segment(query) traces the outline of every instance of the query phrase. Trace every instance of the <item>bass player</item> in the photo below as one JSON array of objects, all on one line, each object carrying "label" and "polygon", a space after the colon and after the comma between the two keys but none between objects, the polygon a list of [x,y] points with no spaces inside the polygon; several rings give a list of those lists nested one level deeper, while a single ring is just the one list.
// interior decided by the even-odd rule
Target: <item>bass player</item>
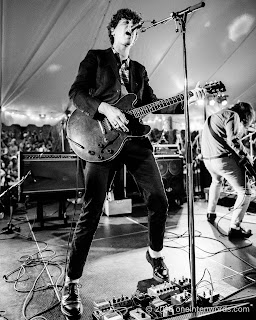
[{"label": "bass player", "polygon": [[246,230],[240,226],[250,203],[251,193],[249,184],[246,175],[246,170],[249,173],[254,171],[252,164],[252,160],[241,140],[246,130],[255,119],[255,113],[253,108],[249,103],[243,102],[239,102],[232,106],[221,110],[208,117],[204,125],[202,133],[202,143],[201,148],[204,163],[211,176],[212,180],[209,191],[207,214],[207,220],[213,224],[216,218],[216,208],[220,195],[223,177],[232,186],[237,195],[232,214],[228,236],[230,240],[237,239],[242,239],[249,238],[252,234],[250,229]]}]

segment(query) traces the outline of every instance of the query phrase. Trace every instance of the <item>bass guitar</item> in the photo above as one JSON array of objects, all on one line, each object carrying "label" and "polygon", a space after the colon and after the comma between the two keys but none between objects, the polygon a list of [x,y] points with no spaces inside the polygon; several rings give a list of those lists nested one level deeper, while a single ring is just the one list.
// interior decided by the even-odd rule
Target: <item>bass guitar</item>
[{"label": "bass guitar", "polygon": [[[184,95],[180,94],[170,98],[161,100],[139,107],[134,107],[137,99],[136,94],[130,93],[121,98],[113,105],[121,110],[126,116],[129,121],[128,126],[129,132],[125,132],[114,129],[106,117],[100,114],[97,120],[90,117],[78,109],[73,112],[70,117],[67,124],[67,137],[73,151],[81,158],[89,162],[100,162],[112,160],[118,155],[126,141],[132,138],[146,136],[151,130],[150,126],[142,124],[141,119],[148,114],[177,103],[184,101]],[[222,82],[218,81],[207,83],[204,87],[208,93],[214,94],[216,93],[225,91],[225,87]],[[189,91],[189,97],[193,96],[193,92]]]}]

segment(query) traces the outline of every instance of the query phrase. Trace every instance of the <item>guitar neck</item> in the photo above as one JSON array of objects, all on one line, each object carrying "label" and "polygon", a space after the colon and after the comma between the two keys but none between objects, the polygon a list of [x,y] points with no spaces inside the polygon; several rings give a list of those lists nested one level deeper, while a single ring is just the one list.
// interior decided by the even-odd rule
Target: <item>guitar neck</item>
[{"label": "guitar neck", "polygon": [[[133,115],[133,117],[137,118],[141,118],[145,116],[150,113],[155,112],[162,109],[177,103],[180,102],[184,101],[184,95],[182,94],[180,94],[173,97],[156,101],[154,102],[140,107],[127,111],[127,113]],[[193,96],[193,94],[190,90],[188,93],[189,97]]]}]

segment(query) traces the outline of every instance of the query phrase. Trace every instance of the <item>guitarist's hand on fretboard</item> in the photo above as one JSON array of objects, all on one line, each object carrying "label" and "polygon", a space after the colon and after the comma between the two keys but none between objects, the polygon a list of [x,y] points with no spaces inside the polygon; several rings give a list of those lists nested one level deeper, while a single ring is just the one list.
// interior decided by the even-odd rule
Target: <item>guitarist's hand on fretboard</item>
[{"label": "guitarist's hand on fretboard", "polygon": [[200,82],[198,82],[195,88],[192,90],[191,91],[193,94],[194,95],[190,97],[188,101],[189,104],[196,102],[195,101],[204,99],[206,95],[207,91],[205,88],[200,87]]}]

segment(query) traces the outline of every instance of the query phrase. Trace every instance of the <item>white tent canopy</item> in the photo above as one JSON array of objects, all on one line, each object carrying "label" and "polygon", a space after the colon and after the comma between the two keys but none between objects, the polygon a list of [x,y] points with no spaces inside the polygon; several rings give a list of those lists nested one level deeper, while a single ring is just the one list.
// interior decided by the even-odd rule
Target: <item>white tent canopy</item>
[{"label": "white tent canopy", "polygon": [[[76,75],[79,64],[90,48],[106,48],[110,46],[106,27],[112,16],[118,9],[128,7],[142,14],[145,28],[153,20],[158,21],[168,17],[172,13],[198,3],[201,0],[61,0],[0,0],[0,19],[1,31],[0,35],[1,55],[1,92],[2,122],[8,125],[15,123],[25,126],[32,123],[40,126],[44,124],[55,124],[61,120],[70,104],[68,97],[68,91]],[[205,0],[205,7],[188,15],[186,36],[187,42],[188,74],[189,87],[192,88],[199,79],[203,85],[206,81],[219,80],[225,84],[230,104],[243,100],[253,103],[256,101],[256,70],[255,65],[256,43],[256,0]],[[182,38],[180,32],[175,32],[175,22],[171,21],[141,33],[131,53],[133,58],[146,66],[152,87],[159,98],[171,97],[182,91],[184,82],[183,71]],[[202,107],[194,106],[191,111],[193,117],[203,116]]]}]

